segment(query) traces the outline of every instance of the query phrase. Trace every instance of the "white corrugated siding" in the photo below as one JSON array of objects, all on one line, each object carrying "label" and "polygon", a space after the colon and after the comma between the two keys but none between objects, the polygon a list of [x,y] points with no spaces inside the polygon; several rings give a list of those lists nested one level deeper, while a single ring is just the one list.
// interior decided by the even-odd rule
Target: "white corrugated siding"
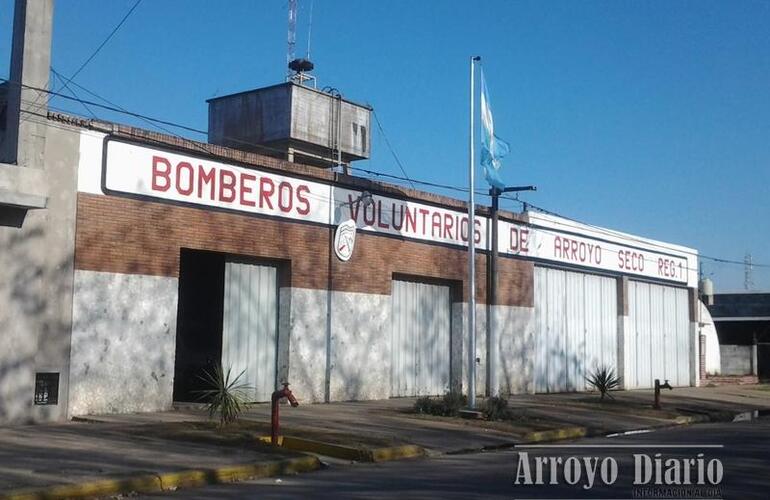
[{"label": "white corrugated siding", "polygon": [[536,327],[535,388],[536,392],[551,392],[582,391],[586,389],[585,377],[597,366],[607,365],[617,369],[617,287],[615,279],[588,274],[541,267],[535,267],[535,317]]},{"label": "white corrugated siding", "polygon": [[244,371],[240,381],[254,387],[253,401],[269,401],[276,386],[277,332],[277,275],[275,267],[234,262],[226,262],[225,274],[222,355],[222,366],[225,371],[231,368],[232,378]]},{"label": "white corrugated siding", "polygon": [[684,289],[630,280],[628,288],[629,323],[626,363],[628,376],[626,388],[646,388],[653,387],[655,379],[668,380],[672,386],[688,386],[690,382],[690,357],[688,291]]},{"label": "white corrugated siding", "polygon": [[393,280],[392,301],[393,314],[391,352],[391,396],[439,395],[449,391],[450,357],[450,330],[451,308],[449,287],[417,282]]}]

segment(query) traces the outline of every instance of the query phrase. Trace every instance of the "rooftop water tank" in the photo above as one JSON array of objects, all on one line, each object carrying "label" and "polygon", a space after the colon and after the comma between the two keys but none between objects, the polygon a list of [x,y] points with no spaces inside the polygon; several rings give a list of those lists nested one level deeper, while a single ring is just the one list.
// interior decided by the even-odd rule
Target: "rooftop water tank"
[{"label": "rooftop water tank", "polygon": [[345,99],[335,92],[326,92],[290,81],[285,83],[208,100],[209,110],[208,143],[275,156],[294,161],[328,168],[339,164],[346,165],[353,161],[370,158],[371,138],[371,108]]},{"label": "rooftop water tank", "polygon": [[699,281],[699,291],[704,303],[707,305],[713,305],[714,287],[713,281],[708,278],[704,278]]}]

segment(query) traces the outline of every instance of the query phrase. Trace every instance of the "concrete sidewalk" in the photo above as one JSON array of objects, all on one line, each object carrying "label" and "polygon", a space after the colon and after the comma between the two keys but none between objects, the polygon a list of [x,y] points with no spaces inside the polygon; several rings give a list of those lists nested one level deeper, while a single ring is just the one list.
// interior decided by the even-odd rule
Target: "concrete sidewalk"
[{"label": "concrete sidewalk", "polygon": [[159,475],[168,472],[205,468],[209,469],[242,464],[281,460],[301,456],[295,453],[279,451],[214,446],[198,443],[188,443],[135,435],[122,423],[104,424],[69,423],[65,424],[16,426],[0,428],[0,498],[6,491],[19,488],[48,486],[54,484],[72,484],[109,478],[149,474]]},{"label": "concrete sidewalk", "polygon": [[[546,395],[518,395],[509,397],[509,407],[522,419],[509,423],[477,421],[418,415],[411,412],[415,398],[321,404],[301,404],[296,409],[284,405],[281,409],[281,426],[289,435],[292,428],[339,434],[375,436],[382,439],[415,444],[435,453],[450,453],[456,451],[501,446],[520,441],[529,432],[579,426],[586,428],[589,434],[606,434],[675,424],[683,420],[726,420],[739,413],[757,410],[770,410],[770,390],[762,390],[749,386],[708,388],[680,388],[661,394],[662,410],[652,410],[653,391],[647,390],[614,392],[614,401],[599,404],[599,396],[591,393],[566,393]],[[205,420],[205,413],[193,405],[181,405],[177,411],[129,415],[101,415],[93,418],[101,421],[126,424]],[[252,407],[243,418],[269,423],[270,409],[268,404],[260,404]]]},{"label": "concrete sidewalk", "polygon": [[[415,399],[393,399],[380,401],[301,405],[297,408],[282,407],[281,416],[282,429],[290,436],[292,428],[351,436],[366,436],[418,445],[434,453],[445,453],[508,446],[527,439],[532,431],[556,430],[580,425],[587,434],[606,434],[644,428],[675,425],[695,416],[694,421],[731,419],[737,413],[759,410],[770,410],[770,391],[751,386],[677,389],[663,394],[663,411],[651,409],[652,391],[634,391],[616,392],[614,402],[599,404],[596,394],[565,394],[512,396],[509,405],[520,418],[511,423],[489,422],[416,415],[410,412]],[[301,456],[295,453],[252,446],[238,447],[174,440],[138,431],[161,423],[199,421],[208,419],[204,411],[190,407],[174,411],[144,414],[95,416],[91,419],[100,423],[76,422],[53,425],[37,425],[0,428],[0,496],[12,489],[91,481],[107,478],[133,476],[194,469],[212,469],[240,464],[276,461]],[[270,405],[256,405],[244,418],[261,422],[269,422]]]}]

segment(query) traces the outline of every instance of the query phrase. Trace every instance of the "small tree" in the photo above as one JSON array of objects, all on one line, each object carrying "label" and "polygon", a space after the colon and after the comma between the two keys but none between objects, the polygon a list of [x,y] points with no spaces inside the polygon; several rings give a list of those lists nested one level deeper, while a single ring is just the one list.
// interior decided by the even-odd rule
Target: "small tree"
[{"label": "small tree", "polygon": [[197,391],[200,400],[204,400],[207,404],[207,409],[209,413],[209,418],[213,418],[215,414],[219,414],[220,427],[235,422],[243,411],[249,407],[248,394],[253,388],[247,384],[239,382],[245,371],[241,371],[235,378],[231,378],[231,367],[225,372],[219,363],[212,371],[204,369],[203,374],[198,377],[211,388]]},{"label": "small tree", "polygon": [[601,395],[600,399],[604,400],[606,396],[613,398],[609,391],[617,389],[620,385],[621,381],[620,377],[616,376],[614,368],[607,365],[600,365],[585,379],[595,390],[599,391]]}]

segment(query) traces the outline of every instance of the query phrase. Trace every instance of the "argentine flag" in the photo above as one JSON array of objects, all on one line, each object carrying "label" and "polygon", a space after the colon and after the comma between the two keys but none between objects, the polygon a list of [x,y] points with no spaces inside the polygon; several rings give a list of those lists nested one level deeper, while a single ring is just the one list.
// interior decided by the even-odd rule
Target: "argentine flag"
[{"label": "argentine flag", "polygon": [[484,168],[484,177],[491,186],[501,189],[505,187],[504,182],[500,179],[499,172],[502,165],[501,160],[510,150],[509,144],[496,136],[494,130],[493,118],[490,105],[489,97],[482,67],[481,70],[481,89],[480,108],[482,128],[482,140],[481,163]]}]

